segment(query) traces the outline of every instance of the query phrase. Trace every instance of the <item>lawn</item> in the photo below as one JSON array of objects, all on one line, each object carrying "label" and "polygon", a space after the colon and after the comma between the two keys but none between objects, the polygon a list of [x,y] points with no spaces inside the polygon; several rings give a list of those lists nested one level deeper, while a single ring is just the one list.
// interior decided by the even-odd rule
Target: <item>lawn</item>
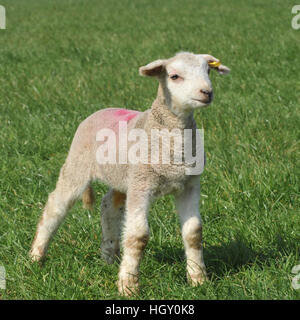
[{"label": "lawn", "polygon": [[279,0],[180,1],[136,0],[85,1],[81,0],[0,0],[0,4],[6,8],[6,30],[0,30],[0,262],[7,270],[6,290],[0,289],[0,299],[123,299],[118,294],[116,286],[118,264],[108,265],[101,259],[100,201],[108,187],[99,183],[93,184],[97,195],[96,210],[92,213],[84,210],[79,201],[72,209],[51,244],[46,261],[43,266],[31,263],[28,254],[38,220],[49,193],[54,189],[60,168],[64,162],[75,131],[80,122],[95,111],[109,106],[145,110],[150,107],[157,91],[157,82],[138,76],[138,67],[159,58],[167,58],[182,50],[215,55],[233,71],[224,78],[215,73],[211,76],[215,91],[215,100],[211,106],[194,114],[199,128],[204,128],[207,164],[201,179],[202,184],[200,209],[203,221],[204,257],[210,279],[202,286],[193,288],[188,285],[185,275],[185,260],[179,225],[172,197],[167,195],[152,206],[149,216],[151,235],[141,266],[141,290],[136,299],[300,299],[300,290],[292,288],[292,268],[300,263],[300,212],[299,208],[300,142],[300,30],[293,30],[291,26],[293,1]]}]

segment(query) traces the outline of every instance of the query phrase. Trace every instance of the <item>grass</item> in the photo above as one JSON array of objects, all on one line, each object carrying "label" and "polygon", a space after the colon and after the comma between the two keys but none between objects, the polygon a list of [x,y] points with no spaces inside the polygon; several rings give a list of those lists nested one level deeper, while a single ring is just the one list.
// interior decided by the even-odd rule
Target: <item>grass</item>
[{"label": "grass", "polygon": [[300,291],[292,288],[292,266],[300,264],[299,249],[300,239],[299,184],[300,98],[299,94],[300,32],[291,28],[291,11],[294,1],[222,0],[206,1],[189,0],[149,1],[145,0],[75,1],[1,0],[7,11],[7,30],[0,30],[0,169],[0,265],[5,266],[7,274],[7,289],[0,291],[0,299],[120,299],[116,287],[118,264],[106,265],[100,258],[101,233],[99,219],[99,203],[107,187],[96,183],[97,209],[92,215],[83,210],[80,203],[75,205],[53,241],[44,267],[29,262],[28,253],[38,219],[49,192],[53,190],[76,128],[82,120],[95,111],[108,106],[145,110],[149,108],[156,92],[156,82],[138,77],[138,67],[158,58],[172,56],[176,51],[185,50],[200,53],[211,53],[232,69],[231,75],[225,78],[213,73],[212,79],[215,90],[215,100],[211,107],[196,113],[197,126],[205,129],[206,168],[201,179],[202,189],[201,211],[204,224],[204,256],[210,280],[201,287],[193,288],[188,285],[185,276],[185,261],[179,226],[171,196],[163,197],[150,210],[151,237],[141,265],[141,291],[137,299],[300,299]]}]

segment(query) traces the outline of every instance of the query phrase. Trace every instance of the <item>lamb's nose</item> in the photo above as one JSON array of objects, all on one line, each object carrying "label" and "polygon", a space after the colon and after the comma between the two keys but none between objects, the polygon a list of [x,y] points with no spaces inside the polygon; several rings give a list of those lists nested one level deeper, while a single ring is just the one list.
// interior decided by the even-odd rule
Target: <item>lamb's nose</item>
[{"label": "lamb's nose", "polygon": [[212,95],[212,90],[202,89],[199,91],[206,96],[210,99],[211,99]]}]

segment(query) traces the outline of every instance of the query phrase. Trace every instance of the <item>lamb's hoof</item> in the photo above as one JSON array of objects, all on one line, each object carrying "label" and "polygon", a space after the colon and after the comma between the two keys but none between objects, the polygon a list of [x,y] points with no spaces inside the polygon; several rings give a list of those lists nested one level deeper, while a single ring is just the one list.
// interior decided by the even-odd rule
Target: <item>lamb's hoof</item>
[{"label": "lamb's hoof", "polygon": [[30,251],[29,255],[32,262],[40,262],[38,263],[42,262],[44,257],[43,256],[32,254]]},{"label": "lamb's hoof", "polygon": [[108,264],[112,264],[116,261],[119,261],[120,259],[120,250],[119,245],[117,242],[109,240],[105,240],[107,241],[103,241],[103,243],[101,247],[101,253],[102,259],[104,259]]},{"label": "lamb's hoof", "polygon": [[30,259],[31,257],[32,262],[42,262],[44,260],[44,256],[45,256],[41,249],[39,248],[32,248],[29,253]]},{"label": "lamb's hoof", "polygon": [[107,264],[112,264],[116,261],[120,261],[120,252],[119,250],[115,252],[108,252],[107,250],[103,250],[103,248],[101,254],[102,259],[106,261]]},{"label": "lamb's hoof", "polygon": [[138,277],[136,276],[131,276],[130,279],[122,280],[121,279],[117,282],[119,294],[121,295],[129,297],[135,295],[139,292]]},{"label": "lamb's hoof", "polygon": [[195,287],[201,285],[206,281],[208,280],[208,278],[206,274],[206,272],[202,272],[195,274],[191,274],[187,273],[187,277],[188,281],[189,282],[191,286]]},{"label": "lamb's hoof", "polygon": [[119,255],[115,254],[116,255],[108,255],[104,253],[102,253],[102,256],[101,254],[103,261],[104,259],[107,264],[112,264],[116,261],[119,261]]}]

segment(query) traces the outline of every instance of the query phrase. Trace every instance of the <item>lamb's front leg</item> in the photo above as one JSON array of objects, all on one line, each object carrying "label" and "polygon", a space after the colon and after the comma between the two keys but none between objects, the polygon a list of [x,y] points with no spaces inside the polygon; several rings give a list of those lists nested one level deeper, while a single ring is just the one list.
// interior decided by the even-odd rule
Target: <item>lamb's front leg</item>
[{"label": "lamb's front leg", "polygon": [[207,279],[206,270],[203,258],[202,237],[202,223],[199,211],[200,187],[199,177],[193,177],[181,195],[176,198],[176,205],[180,218],[183,239],[187,261],[187,276],[192,285],[202,284]]},{"label": "lamb's front leg", "polygon": [[149,237],[149,229],[147,219],[147,215],[149,203],[149,197],[147,192],[135,190],[128,190],[127,194],[126,209],[125,228],[123,236],[123,257],[121,262],[119,274],[118,287],[120,294],[129,295],[136,293],[138,289],[139,271],[139,265],[145,247],[146,247]]}]

